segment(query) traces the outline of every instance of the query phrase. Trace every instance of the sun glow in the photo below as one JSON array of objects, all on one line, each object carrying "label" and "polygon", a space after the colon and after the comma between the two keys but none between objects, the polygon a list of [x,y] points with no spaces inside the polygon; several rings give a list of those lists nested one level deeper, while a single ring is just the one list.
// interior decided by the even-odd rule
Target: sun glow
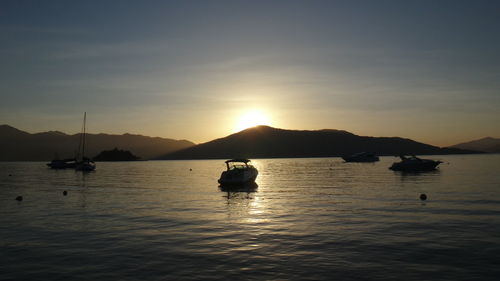
[{"label": "sun glow", "polygon": [[257,110],[252,110],[254,111],[249,111],[240,116],[236,123],[235,129],[236,131],[240,131],[248,128],[260,125],[270,125],[271,123],[269,118],[266,114],[262,112]]}]

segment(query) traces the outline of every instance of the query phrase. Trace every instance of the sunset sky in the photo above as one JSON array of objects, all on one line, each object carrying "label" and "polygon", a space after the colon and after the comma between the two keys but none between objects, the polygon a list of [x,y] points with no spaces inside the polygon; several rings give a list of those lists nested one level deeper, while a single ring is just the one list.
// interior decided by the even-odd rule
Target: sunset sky
[{"label": "sunset sky", "polygon": [[80,132],[83,111],[87,111],[87,126],[91,133],[133,133],[203,142],[227,135],[255,122],[287,129],[343,129],[361,135],[405,137],[440,146],[450,145],[487,136],[500,137],[500,1],[469,1],[0,1],[0,122],[30,132],[57,130],[69,133]]}]

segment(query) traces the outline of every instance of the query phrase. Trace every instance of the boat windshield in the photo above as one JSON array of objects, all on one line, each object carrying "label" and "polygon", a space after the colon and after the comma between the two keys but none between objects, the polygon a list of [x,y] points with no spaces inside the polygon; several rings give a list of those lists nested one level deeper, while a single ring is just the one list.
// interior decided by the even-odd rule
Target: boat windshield
[{"label": "boat windshield", "polygon": [[228,170],[233,170],[238,169],[238,170],[251,168],[253,167],[250,163],[249,164],[250,160],[244,159],[231,159],[233,160],[228,160],[225,162]]},{"label": "boat windshield", "polygon": [[400,156],[400,158],[404,161],[421,161],[423,160],[419,158],[413,155],[408,157],[404,156]]},{"label": "boat windshield", "polygon": [[250,164],[247,165],[239,163],[232,163],[230,164],[229,165],[229,170],[240,169],[245,169],[253,166]]}]

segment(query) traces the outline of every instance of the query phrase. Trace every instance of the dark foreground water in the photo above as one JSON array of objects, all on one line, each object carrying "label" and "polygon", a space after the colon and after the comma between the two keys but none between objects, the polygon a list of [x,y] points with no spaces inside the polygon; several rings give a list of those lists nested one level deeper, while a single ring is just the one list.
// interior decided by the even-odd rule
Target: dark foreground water
[{"label": "dark foreground water", "polygon": [[[432,156],[445,162],[436,173],[403,174],[386,169],[397,158],[387,157],[374,164],[358,164],[344,163],[338,158],[304,159],[270,159],[253,161],[260,172],[256,192],[223,192],[218,188],[217,179],[225,166],[222,160],[198,161],[160,161],[117,163],[98,163],[97,172],[84,174],[70,170],[56,171],[45,168],[43,163],[0,163],[0,280],[343,280],[499,280],[500,274],[500,155]],[[420,193],[427,193],[428,201],[419,200]],[[18,195],[25,197],[21,203],[13,200]]]}]

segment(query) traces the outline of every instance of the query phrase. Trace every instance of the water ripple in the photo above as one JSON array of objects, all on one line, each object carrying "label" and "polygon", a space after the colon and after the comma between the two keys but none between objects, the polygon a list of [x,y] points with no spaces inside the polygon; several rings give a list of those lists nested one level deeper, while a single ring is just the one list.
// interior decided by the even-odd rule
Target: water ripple
[{"label": "water ripple", "polygon": [[[101,163],[97,172],[84,175],[70,171],[54,171],[45,169],[42,163],[0,163],[0,170],[13,174],[0,176],[0,280],[316,280],[496,280],[500,273],[497,264],[500,257],[500,196],[498,192],[500,159],[498,155],[473,155],[469,156],[439,156],[449,164],[436,173],[400,174],[387,169],[394,158],[384,157],[376,164],[348,164],[336,158],[302,159],[260,159],[254,161],[260,173],[256,190],[245,192],[221,191],[215,180],[224,168],[224,161],[159,161],[128,163]],[[12,200],[18,195],[24,195],[23,203]],[[428,194],[428,201],[419,200],[420,193]],[[61,195],[64,190],[68,191],[68,196]]]}]

